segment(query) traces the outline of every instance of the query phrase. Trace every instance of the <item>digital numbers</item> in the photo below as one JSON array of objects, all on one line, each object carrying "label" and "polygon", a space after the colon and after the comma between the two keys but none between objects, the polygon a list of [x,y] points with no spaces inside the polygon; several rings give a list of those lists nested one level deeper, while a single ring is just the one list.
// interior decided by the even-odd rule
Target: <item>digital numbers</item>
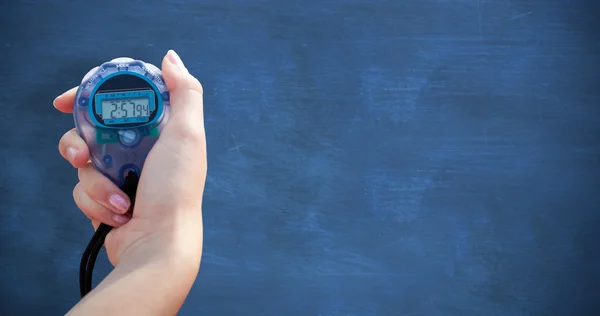
[{"label": "digital numbers", "polygon": [[108,101],[109,111],[108,116],[105,115],[105,119],[132,118],[145,117],[149,116],[148,99],[124,99],[122,100],[112,100]]},{"label": "digital numbers", "polygon": [[97,119],[99,120],[100,124],[116,126],[133,126],[148,123],[156,114],[155,96],[153,91],[149,90],[141,91],[125,91],[102,93],[96,94],[96,106],[94,110]]}]

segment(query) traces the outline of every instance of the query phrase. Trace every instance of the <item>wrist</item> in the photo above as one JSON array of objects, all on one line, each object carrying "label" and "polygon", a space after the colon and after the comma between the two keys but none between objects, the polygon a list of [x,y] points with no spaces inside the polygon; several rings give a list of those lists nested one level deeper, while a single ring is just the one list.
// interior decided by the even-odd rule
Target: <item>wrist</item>
[{"label": "wrist", "polygon": [[[198,274],[200,262],[200,255],[181,246],[181,243],[163,242],[171,238],[179,239],[179,237],[168,237],[162,233],[150,236],[143,242],[130,248],[123,256],[113,271],[68,314],[73,315],[103,315],[112,314],[129,315],[133,314],[154,315],[175,315],[186,298]],[[199,238],[200,252],[201,253],[201,238]]]},{"label": "wrist", "polygon": [[175,216],[171,218],[160,222],[159,226],[148,230],[152,232],[141,238],[134,244],[124,250],[120,257],[117,266],[125,265],[132,266],[141,265],[145,262],[154,262],[171,267],[180,269],[183,271],[189,271],[195,275],[198,271],[202,254],[203,236],[203,232],[201,216],[194,218],[179,219]]},{"label": "wrist", "polygon": [[199,265],[202,253],[203,235],[203,225],[201,212],[193,212],[173,211],[168,217],[163,219],[149,218],[135,218],[127,225],[134,225],[127,228],[129,236],[132,242],[123,242],[123,247],[116,252],[114,262],[117,267],[122,261],[136,261],[138,257],[149,260],[155,257],[160,258],[170,257],[176,258],[184,264]]},{"label": "wrist", "polygon": [[156,289],[158,295],[164,295],[168,292],[169,300],[184,302],[195,281],[199,271],[199,261],[177,251],[169,252],[162,251],[147,255],[132,256],[125,258],[123,262],[119,263],[111,273],[118,278],[121,276],[130,276],[133,278],[139,278],[139,283],[135,290],[144,293],[148,291],[147,286],[161,288],[165,290]]}]

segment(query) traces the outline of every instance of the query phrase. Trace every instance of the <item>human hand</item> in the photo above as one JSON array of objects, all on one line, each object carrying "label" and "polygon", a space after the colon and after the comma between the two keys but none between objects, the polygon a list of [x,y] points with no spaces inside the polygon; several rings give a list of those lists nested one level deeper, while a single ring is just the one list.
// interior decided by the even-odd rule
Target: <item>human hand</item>
[{"label": "human hand", "polygon": [[[163,76],[170,93],[171,115],[158,140],[147,156],[140,179],[132,217],[126,214],[131,202],[126,195],[113,183],[96,169],[90,159],[89,148],[74,128],[61,137],[59,144],[59,150],[62,156],[78,169],[79,183],[74,187],[73,196],[76,204],[91,221],[96,230],[101,222],[115,227],[105,239],[105,246],[110,262],[115,266],[130,256],[134,262],[141,257],[172,255],[188,260],[195,266],[199,266],[202,249],[202,200],[207,168],[205,135],[203,117],[203,90],[198,80],[191,75],[175,52],[169,51],[163,60],[162,67]],[[72,113],[76,87],[57,97],[54,101],[55,108],[64,113]]]}]

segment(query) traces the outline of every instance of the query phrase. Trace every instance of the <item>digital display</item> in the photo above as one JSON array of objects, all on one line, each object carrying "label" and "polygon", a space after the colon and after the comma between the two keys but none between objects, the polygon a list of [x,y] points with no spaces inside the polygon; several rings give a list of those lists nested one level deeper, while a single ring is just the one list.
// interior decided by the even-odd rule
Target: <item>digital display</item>
[{"label": "digital display", "polygon": [[144,90],[142,91],[135,91],[104,93],[100,93],[96,95],[96,113],[101,117],[103,124],[110,125],[120,124],[143,123],[148,122],[152,113],[155,109],[154,98],[154,93],[150,90]]},{"label": "digital display", "polygon": [[135,118],[150,117],[149,108],[149,98],[128,98],[126,99],[120,99],[112,100],[110,99],[102,101],[102,117],[106,119]]}]

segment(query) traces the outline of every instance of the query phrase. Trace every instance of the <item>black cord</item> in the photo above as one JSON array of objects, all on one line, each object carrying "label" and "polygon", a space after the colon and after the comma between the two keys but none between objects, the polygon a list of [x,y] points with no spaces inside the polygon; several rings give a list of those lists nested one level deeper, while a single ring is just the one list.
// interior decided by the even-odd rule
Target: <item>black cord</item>
[{"label": "black cord", "polygon": [[[80,267],[79,284],[80,282],[80,293],[82,298],[92,290],[93,271],[97,257],[104,243],[106,236],[114,227],[101,223],[88,244],[82,256]],[[131,202],[130,212],[132,212],[135,200],[136,192],[139,179],[137,174],[133,172],[129,172],[126,176],[123,186],[121,188],[124,193],[127,194]]]}]

